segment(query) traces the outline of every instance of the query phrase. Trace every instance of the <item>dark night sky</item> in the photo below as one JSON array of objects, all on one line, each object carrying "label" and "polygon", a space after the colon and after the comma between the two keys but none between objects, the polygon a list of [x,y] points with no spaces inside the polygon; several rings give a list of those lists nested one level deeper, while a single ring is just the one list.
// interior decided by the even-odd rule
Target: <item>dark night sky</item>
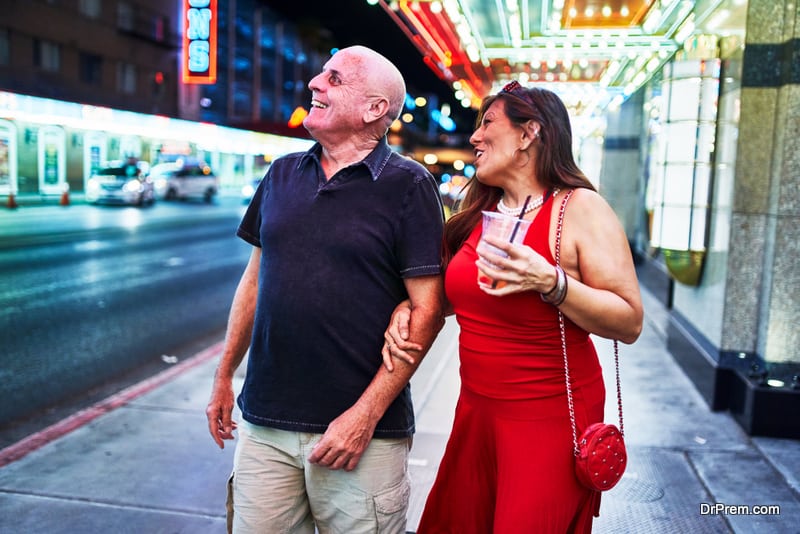
[{"label": "dark night sky", "polygon": [[[292,20],[312,36],[339,48],[359,44],[373,48],[394,62],[404,75],[410,94],[431,93],[438,95],[440,103],[449,102],[460,127],[471,128],[475,111],[463,109],[453,96],[453,90],[425,64],[419,51],[380,6],[370,6],[363,0],[261,0],[263,4]],[[328,29],[330,34],[318,31],[320,26]]]}]

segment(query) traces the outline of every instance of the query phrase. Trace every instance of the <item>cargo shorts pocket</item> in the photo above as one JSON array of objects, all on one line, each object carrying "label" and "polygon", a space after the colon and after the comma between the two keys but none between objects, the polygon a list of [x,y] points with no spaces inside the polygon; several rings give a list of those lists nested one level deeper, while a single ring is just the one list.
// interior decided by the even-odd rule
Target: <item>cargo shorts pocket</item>
[{"label": "cargo shorts pocket", "polygon": [[405,532],[410,494],[410,480],[406,475],[399,483],[377,494],[373,498],[377,518],[378,530],[381,534],[386,533],[401,533]]}]

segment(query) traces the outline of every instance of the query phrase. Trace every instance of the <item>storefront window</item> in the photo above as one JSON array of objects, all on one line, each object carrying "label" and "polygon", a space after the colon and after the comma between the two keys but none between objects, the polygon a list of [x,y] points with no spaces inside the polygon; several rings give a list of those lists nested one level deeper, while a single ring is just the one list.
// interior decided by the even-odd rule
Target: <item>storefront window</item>
[{"label": "storefront window", "polygon": [[707,243],[708,218],[712,185],[712,171],[719,90],[720,60],[716,59],[686,59],[674,61],[665,67],[662,85],[663,119],[651,179],[653,206],[651,245],[662,250],[669,271],[675,279],[688,285],[699,284]]}]

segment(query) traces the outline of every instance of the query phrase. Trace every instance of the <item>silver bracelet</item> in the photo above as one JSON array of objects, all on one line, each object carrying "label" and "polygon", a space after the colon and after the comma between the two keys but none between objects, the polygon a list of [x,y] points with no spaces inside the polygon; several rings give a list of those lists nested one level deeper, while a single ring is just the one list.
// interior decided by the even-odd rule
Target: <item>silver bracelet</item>
[{"label": "silver bracelet", "polygon": [[558,306],[565,300],[568,287],[568,283],[566,274],[562,268],[558,265],[556,265],[556,270],[557,278],[556,285],[552,290],[545,294],[540,295],[542,300],[547,303]]}]

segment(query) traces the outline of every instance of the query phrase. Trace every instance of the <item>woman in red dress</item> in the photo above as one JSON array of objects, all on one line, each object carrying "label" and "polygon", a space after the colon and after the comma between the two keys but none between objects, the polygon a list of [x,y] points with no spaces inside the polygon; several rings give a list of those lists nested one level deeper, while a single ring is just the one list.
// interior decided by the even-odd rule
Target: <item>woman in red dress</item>
[{"label": "woman in red dress", "polygon": [[[558,311],[564,314],[577,435],[589,424],[603,420],[605,393],[601,370],[590,333],[632,344],[641,332],[643,313],[637,279],[626,235],[612,209],[578,168],[573,158],[571,129],[567,110],[555,93],[511,82],[496,95],[486,98],[479,112],[478,127],[469,142],[474,145],[476,174],[457,213],[446,223],[444,248],[446,297],[460,327],[459,345],[461,386],[452,432],[416,533],[422,534],[590,533],[593,517],[599,513],[599,494],[583,487],[575,477],[571,421],[568,408]],[[509,254],[507,258],[477,250],[483,210],[502,212],[533,221],[521,246],[489,239],[489,243]],[[408,307],[400,306],[386,335],[383,358],[388,369],[412,358],[407,351],[419,349],[407,335]],[[568,192],[560,248],[560,268],[554,258],[559,211]]]}]

